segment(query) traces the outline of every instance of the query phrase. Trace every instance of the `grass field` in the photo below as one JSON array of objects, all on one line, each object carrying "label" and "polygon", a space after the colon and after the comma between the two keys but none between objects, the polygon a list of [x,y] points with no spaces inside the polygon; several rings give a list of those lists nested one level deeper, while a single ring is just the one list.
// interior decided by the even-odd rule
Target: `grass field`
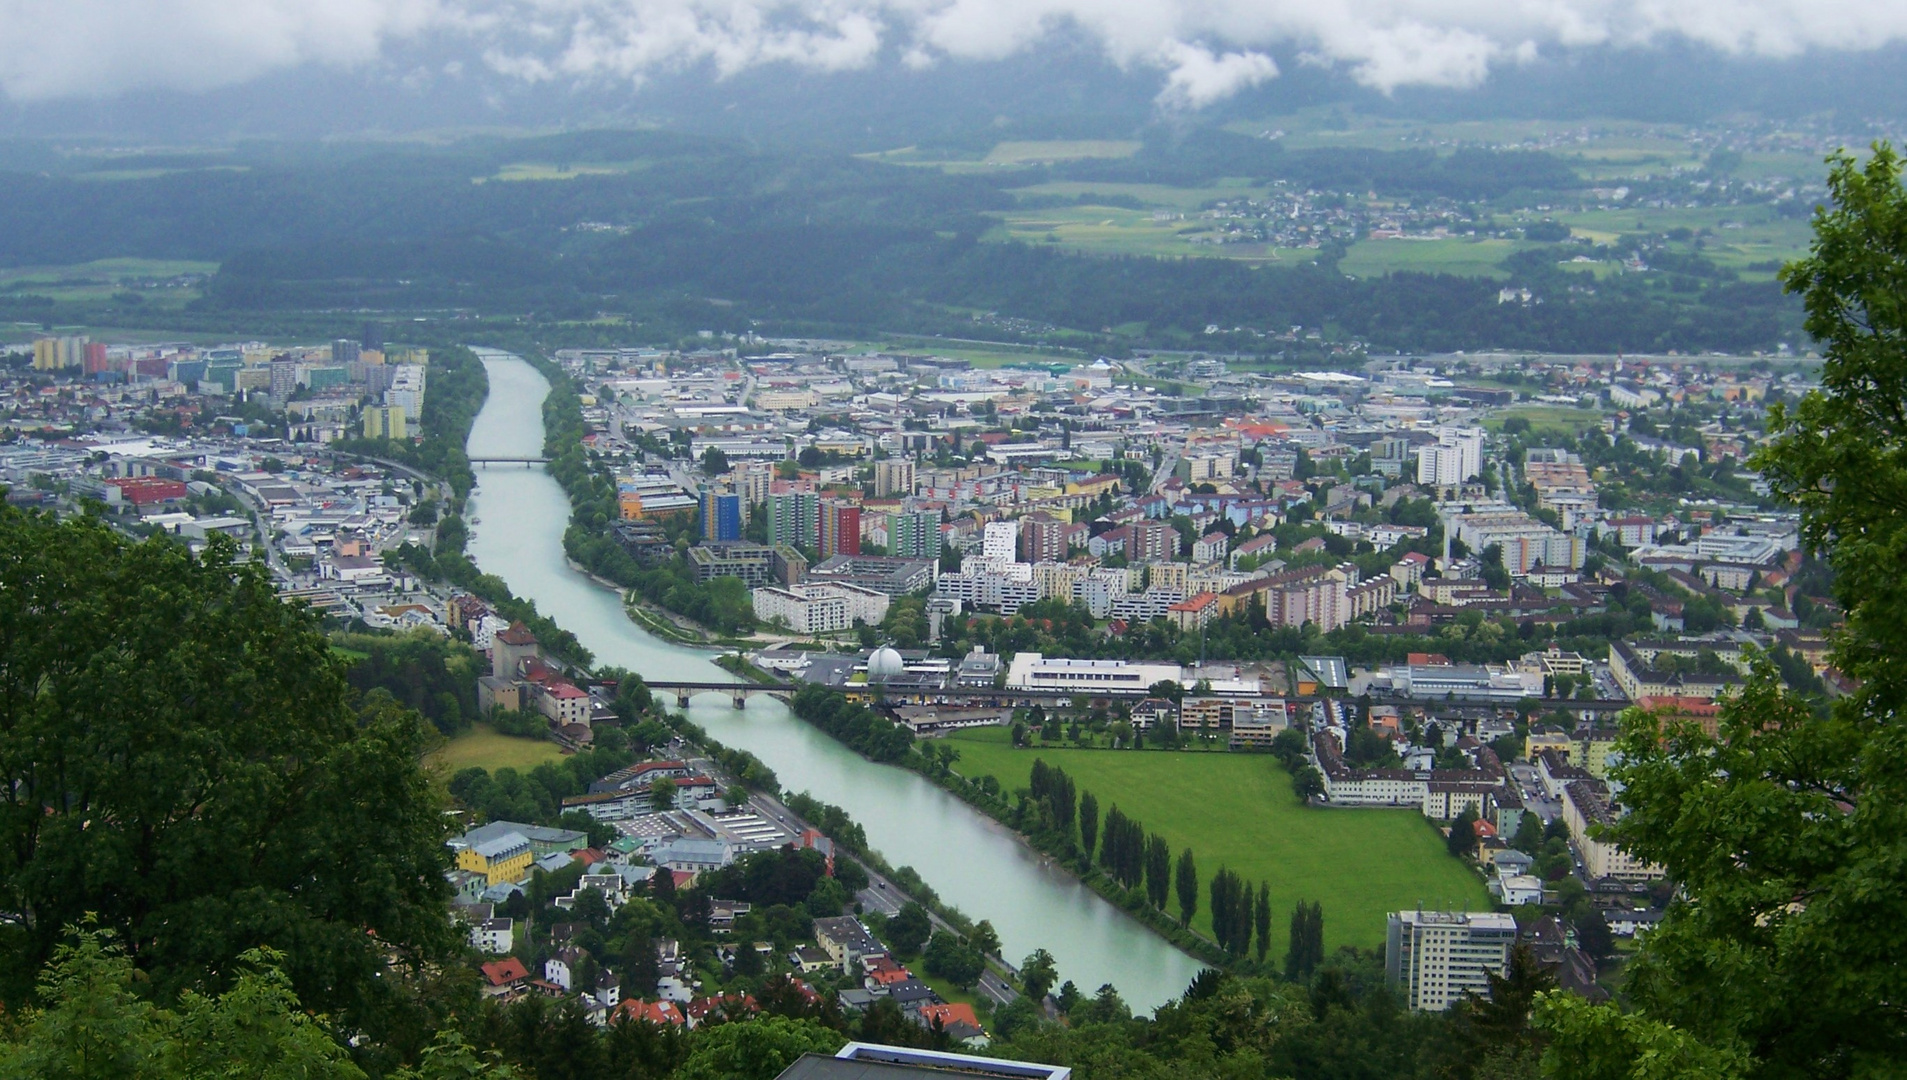
[{"label": "grass field", "polygon": [[[147,282],[165,283],[188,275],[209,275],[216,272],[219,264],[211,262],[133,258],[111,258],[76,264],[8,268],[0,269],[0,294],[47,296],[57,301],[74,302],[103,301],[128,288],[138,293],[150,307],[177,308],[201,296],[201,288],[174,283],[145,288]],[[181,335],[174,333],[164,336],[162,340],[179,340]]]},{"label": "grass field", "polygon": [[568,163],[524,162],[503,164],[494,176],[476,178],[476,183],[487,180],[510,181],[570,180],[582,176],[616,175],[637,172],[650,166],[645,160],[621,163]]},{"label": "grass field", "polygon": [[1534,434],[1562,434],[1574,437],[1585,429],[1601,424],[1602,414],[1595,410],[1546,405],[1518,405],[1497,411],[1484,421],[1484,426],[1494,431],[1500,431],[1508,418],[1517,417],[1528,419]]},{"label": "grass field", "polygon": [[1081,181],[1059,181],[1012,188],[1008,192],[1022,198],[1050,196],[1072,199],[1091,195],[1112,196],[1135,200],[1149,207],[1193,210],[1215,201],[1263,194],[1263,187],[1242,178],[1221,180],[1206,187],[1181,187],[1158,184]]},{"label": "grass field", "polygon": [[1516,241],[1496,239],[1463,239],[1429,240],[1386,239],[1361,241],[1353,245],[1339,264],[1341,271],[1355,277],[1370,277],[1397,271],[1411,271],[1506,279],[1509,275],[1498,264],[1521,245]]},{"label": "grass field", "polygon": [[1052,243],[1067,250],[1091,254],[1226,258],[1253,263],[1294,264],[1314,261],[1317,252],[1307,249],[1276,248],[1260,243],[1193,243],[1191,237],[1211,231],[1198,218],[1168,210],[1082,205],[1074,206],[1030,208],[995,213],[1002,225],[988,233],[986,239]]},{"label": "grass field", "polygon": [[990,164],[1013,165],[1084,159],[1113,159],[1130,157],[1138,151],[1141,145],[1138,141],[1112,140],[1049,140],[1045,141],[1007,141],[997,144],[984,159]]},{"label": "grass field", "polygon": [[505,767],[526,771],[542,763],[559,760],[563,754],[556,744],[547,740],[501,735],[485,724],[477,724],[426,755],[426,766],[440,770],[445,778],[464,768],[478,766],[492,771]]},{"label": "grass field", "polygon": [[1248,754],[1011,748],[1004,728],[967,730],[949,738],[962,755],[955,768],[966,776],[993,775],[1009,790],[1026,787],[1036,757],[1064,769],[1082,791],[1093,792],[1104,811],[1114,803],[1178,851],[1188,846],[1194,851],[1201,882],[1200,909],[1193,920],[1197,930],[1210,933],[1208,880],[1221,865],[1272,888],[1272,955],[1282,957],[1291,909],[1298,899],[1318,900],[1324,905],[1326,946],[1376,947],[1384,937],[1386,912],[1419,905],[1487,909],[1489,900],[1476,874],[1445,853],[1439,834],[1414,810],[1314,810],[1298,804],[1283,768],[1269,755]]}]

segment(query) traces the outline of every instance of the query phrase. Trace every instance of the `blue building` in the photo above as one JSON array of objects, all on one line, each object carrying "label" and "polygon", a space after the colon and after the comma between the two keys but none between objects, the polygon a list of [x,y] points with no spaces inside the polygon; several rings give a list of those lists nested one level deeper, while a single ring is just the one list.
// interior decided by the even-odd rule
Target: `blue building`
[{"label": "blue building", "polygon": [[741,502],[739,494],[713,491],[703,491],[701,498],[702,539],[711,542],[739,541],[742,537],[742,525]]}]

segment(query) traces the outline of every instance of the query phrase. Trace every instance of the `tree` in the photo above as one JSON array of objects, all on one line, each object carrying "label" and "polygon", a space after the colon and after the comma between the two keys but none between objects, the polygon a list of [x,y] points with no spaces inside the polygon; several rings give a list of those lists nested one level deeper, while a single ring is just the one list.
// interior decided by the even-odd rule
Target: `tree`
[{"label": "tree", "polygon": [[1170,880],[1172,864],[1169,848],[1163,837],[1153,834],[1147,837],[1145,844],[1145,884],[1148,901],[1155,907],[1163,911],[1166,907],[1172,890]]},{"label": "tree", "polygon": [[1089,863],[1094,853],[1099,829],[1099,810],[1096,797],[1091,792],[1082,792],[1079,797],[1078,809],[1080,842],[1083,858]]},{"label": "tree", "polygon": [[1907,965],[1907,891],[1896,887],[1907,856],[1907,648],[1906,520],[1897,512],[1907,499],[1907,306],[1907,197],[1895,151],[1880,144],[1864,167],[1844,153],[1832,159],[1829,203],[1815,215],[1812,253],[1781,273],[1788,290],[1803,293],[1806,329],[1822,346],[1821,387],[1790,408],[1778,402],[1770,409],[1771,440],[1753,460],[1775,494],[1801,508],[1804,544],[1825,556],[1847,622],[1832,659],[1860,688],[1818,711],[1784,689],[1771,663],[1759,664],[1740,694],[1723,704],[1715,736],[1634,713],[1624,716],[1619,768],[1625,813],[1611,833],[1635,857],[1662,865],[1682,893],[1630,963],[1631,1013],[1548,997],[1539,1011],[1562,1077],[1613,1076],[1641,1055],[1689,1065],[1680,1075],[1835,1076],[1881,1075],[1907,1057]]},{"label": "tree", "polygon": [[973,946],[986,956],[998,956],[1001,950],[1001,943],[995,929],[988,920],[983,919],[976,924],[969,938]]},{"label": "tree", "polygon": [[1055,959],[1046,949],[1039,949],[1023,959],[1019,967],[1021,984],[1026,996],[1036,1002],[1042,1000],[1058,980]]},{"label": "tree", "polygon": [[1300,900],[1295,904],[1291,918],[1285,969],[1287,978],[1298,980],[1308,979],[1323,961],[1323,917],[1321,903]]},{"label": "tree", "polygon": [[697,1034],[692,1052],[675,1075],[680,1080],[772,1080],[805,1053],[831,1055],[847,1041],[841,1034],[815,1020],[764,1015],[743,1023],[717,1024]]},{"label": "tree", "polygon": [[917,902],[909,901],[887,922],[887,943],[899,954],[909,956],[918,954],[932,931],[931,919],[925,909]]},{"label": "tree", "polygon": [[961,989],[971,988],[985,970],[985,958],[973,944],[947,931],[936,931],[925,947],[923,959],[929,973],[946,979]]},{"label": "tree", "polygon": [[1473,809],[1466,808],[1452,824],[1446,838],[1447,848],[1451,855],[1460,858],[1468,858],[1475,852],[1477,843],[1475,828],[1477,816]]},{"label": "tree", "polygon": [[163,997],[195,984],[217,993],[248,949],[271,947],[302,1002],[375,1034],[395,1020],[389,1007],[402,979],[382,976],[390,968],[446,959],[457,943],[447,919],[440,801],[421,765],[427,730],[417,715],[374,693],[354,709],[343,673],[312,611],[280,601],[262,564],[238,559],[235,545],[215,539],[200,557],[164,538],[132,543],[93,519],[55,520],[6,509],[0,511],[0,819],[0,909],[17,914],[0,943],[4,997],[18,1002],[70,927],[90,913],[125,946]]},{"label": "tree", "polygon": [[674,808],[678,788],[674,780],[667,777],[662,777],[652,782],[649,792],[651,806],[658,811],[669,810]]},{"label": "tree", "polygon": [[1270,892],[1268,883],[1260,883],[1255,908],[1254,919],[1257,938],[1256,951],[1257,960],[1262,964],[1265,960],[1269,947],[1269,937],[1271,926]]},{"label": "tree", "polygon": [[1192,850],[1188,847],[1181,854],[1177,863],[1175,881],[1181,924],[1189,926],[1198,908],[1198,883],[1196,867]]},{"label": "tree", "polygon": [[1605,917],[1600,909],[1591,907],[1584,915],[1574,921],[1580,946],[1587,955],[1599,962],[1606,959],[1614,953],[1613,935]]},{"label": "tree", "polygon": [[[267,950],[249,950],[240,957],[230,988],[216,996],[187,991],[174,1009],[160,1008],[139,997],[134,988],[139,980],[133,962],[108,932],[83,928],[57,950],[39,980],[44,1009],[25,1013],[0,1048],[0,1078],[46,1078],[50,1080],[163,1080],[218,1076],[292,1076],[337,1080],[361,1080],[363,1073],[317,1019],[306,1013],[278,963],[282,957]],[[507,1074],[486,1069],[468,1075],[501,1079]]]},{"label": "tree", "polygon": [[729,472],[730,464],[725,452],[715,446],[710,446],[705,449],[702,460],[703,471],[712,477]]}]

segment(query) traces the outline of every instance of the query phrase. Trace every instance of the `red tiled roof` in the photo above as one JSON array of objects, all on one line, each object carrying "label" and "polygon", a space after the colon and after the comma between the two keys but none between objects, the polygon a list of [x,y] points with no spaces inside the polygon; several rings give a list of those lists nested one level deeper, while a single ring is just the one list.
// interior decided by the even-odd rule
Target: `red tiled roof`
[{"label": "red tiled roof", "polygon": [[615,1014],[630,1020],[678,1026],[686,1026],[686,1020],[680,1008],[673,1003],[665,1001],[649,1002],[633,999],[625,999],[618,1007]]},{"label": "red tiled roof", "polygon": [[982,1029],[971,1004],[961,1003],[937,1003],[920,1006],[921,1021],[930,1026],[938,1019],[943,1028],[950,1027],[957,1022],[963,1022],[977,1029]]},{"label": "red tiled roof", "polygon": [[488,982],[493,986],[505,986],[528,978],[528,972],[521,961],[513,956],[500,960],[482,964],[481,969]]}]

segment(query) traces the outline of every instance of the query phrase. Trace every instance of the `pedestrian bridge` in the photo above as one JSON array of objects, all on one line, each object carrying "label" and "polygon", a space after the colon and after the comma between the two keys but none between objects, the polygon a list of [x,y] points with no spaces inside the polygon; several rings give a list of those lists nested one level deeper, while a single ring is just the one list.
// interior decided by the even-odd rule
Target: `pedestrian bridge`
[{"label": "pedestrian bridge", "polygon": [[691,697],[705,693],[719,693],[729,696],[734,707],[744,709],[747,699],[758,696],[769,696],[785,702],[791,700],[796,688],[792,685],[743,682],[724,683],[658,680],[645,677],[642,681],[657,699],[672,698],[679,707],[686,708]]}]

